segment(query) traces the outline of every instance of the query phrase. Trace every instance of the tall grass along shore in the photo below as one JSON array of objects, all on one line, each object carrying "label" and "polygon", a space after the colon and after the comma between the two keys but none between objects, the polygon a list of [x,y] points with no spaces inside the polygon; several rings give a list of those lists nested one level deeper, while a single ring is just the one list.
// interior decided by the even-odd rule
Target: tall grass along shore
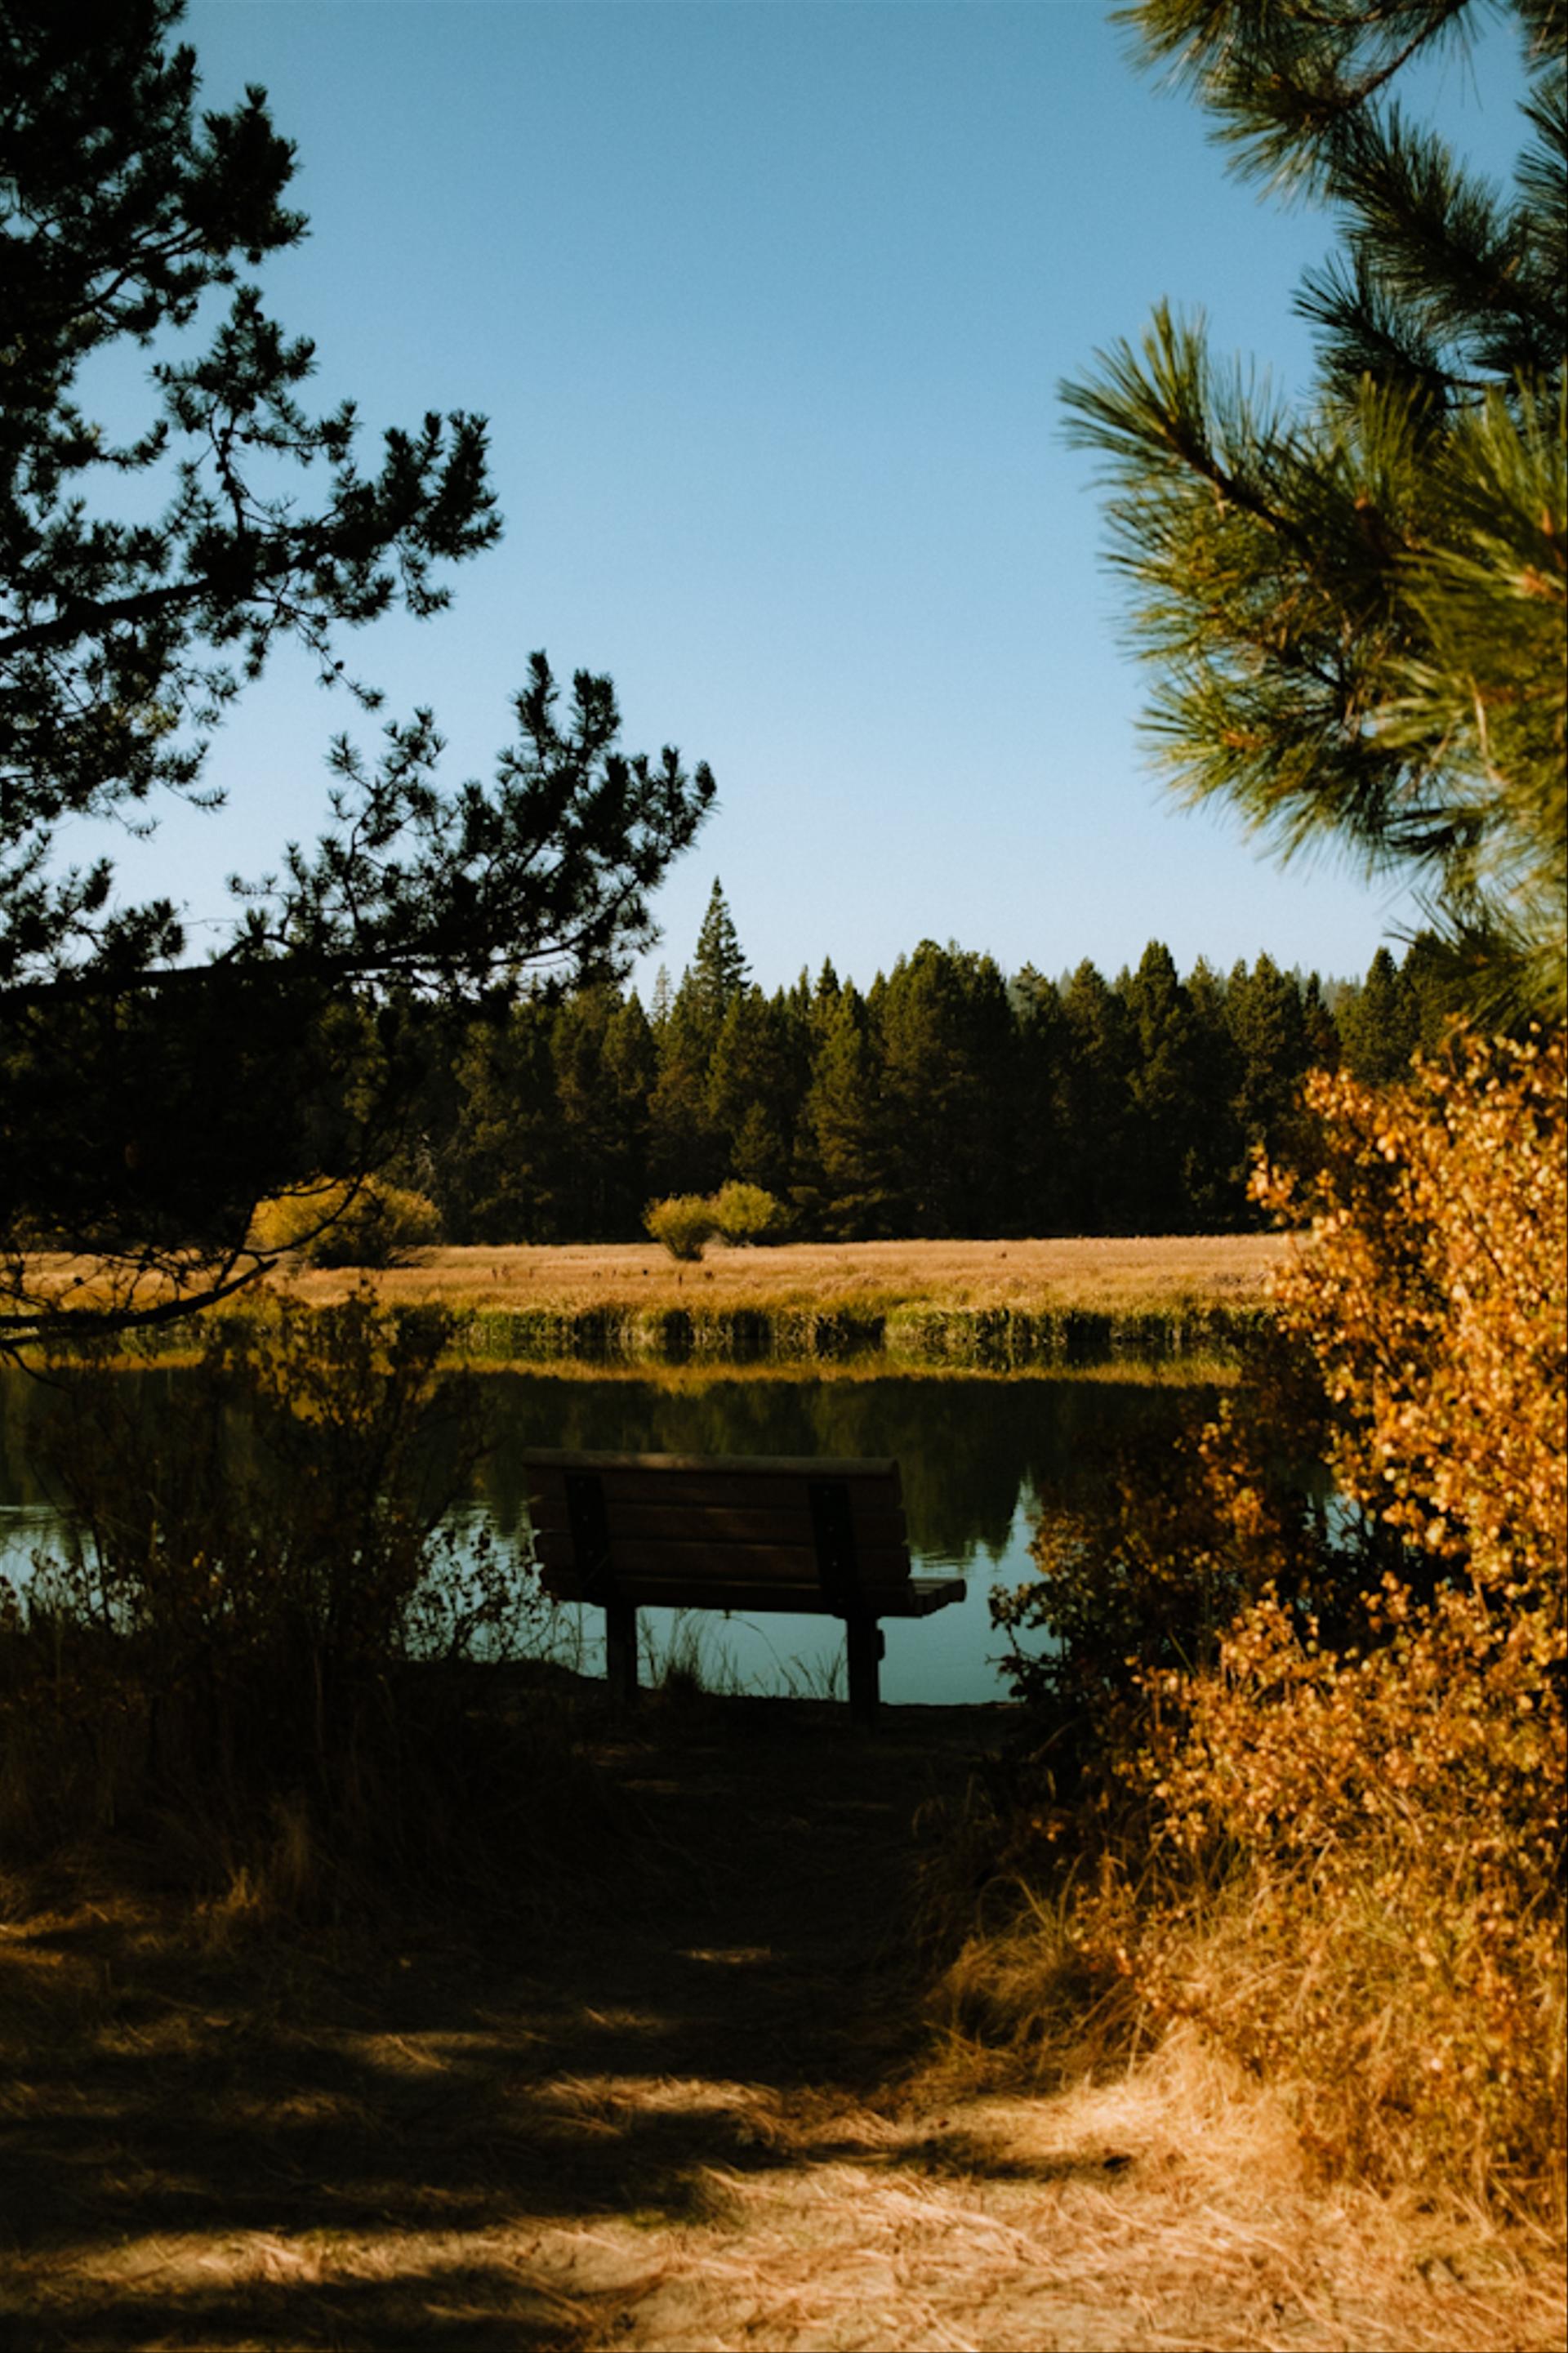
[{"label": "tall grass along shore", "polygon": [[[794,1244],[759,1250],[712,1245],[701,1263],[681,1266],[653,1244],[419,1249],[402,1265],[374,1273],[286,1265],[229,1310],[249,1324],[275,1315],[280,1293],[323,1306],[368,1280],[384,1307],[438,1306],[452,1318],[454,1353],[475,1365],[833,1364],[1009,1370],[1151,1365],[1206,1376],[1224,1366],[1267,1314],[1266,1281],[1290,1249],[1279,1235]],[[177,1324],[153,1336],[151,1345],[164,1355],[189,1347],[193,1336]]]}]

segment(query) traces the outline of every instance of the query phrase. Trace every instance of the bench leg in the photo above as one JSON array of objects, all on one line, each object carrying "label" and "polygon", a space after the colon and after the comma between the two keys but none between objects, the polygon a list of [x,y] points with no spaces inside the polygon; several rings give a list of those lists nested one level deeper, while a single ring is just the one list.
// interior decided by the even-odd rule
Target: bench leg
[{"label": "bench leg", "polygon": [[618,1705],[629,1705],[635,1701],[637,1686],[637,1611],[635,1604],[617,1599],[605,1603],[605,1630],[607,1678],[612,1700]]},{"label": "bench leg", "polygon": [[848,1699],[852,1721],[869,1725],[876,1718],[879,1697],[879,1662],[885,1652],[885,1639],[877,1620],[869,1618],[850,1618],[846,1623]]}]

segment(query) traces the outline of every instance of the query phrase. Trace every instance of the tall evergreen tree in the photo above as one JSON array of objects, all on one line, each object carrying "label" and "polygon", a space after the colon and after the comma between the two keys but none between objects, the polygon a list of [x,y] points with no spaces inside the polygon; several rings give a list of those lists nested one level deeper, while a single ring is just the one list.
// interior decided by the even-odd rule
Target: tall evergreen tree
[{"label": "tall evergreen tree", "polygon": [[1151,941],[1134,974],[1123,979],[1120,990],[1130,1018],[1135,1049],[1130,1076],[1129,1169],[1131,1219],[1138,1229],[1152,1232],[1184,1231],[1193,1218],[1188,1190],[1191,1160],[1202,1135],[1202,1039],[1190,1001],[1167,946]]},{"label": "tall evergreen tree", "polygon": [[745,989],[748,968],[720,881],[716,877],[692,958],[663,1016],[654,1023],[659,1070],[650,1101],[650,1176],[658,1194],[712,1191],[724,1180],[729,1138],[721,1120],[716,1118],[710,1085],[711,1065],[728,1012]]},{"label": "tall evergreen tree", "polygon": [[710,1027],[714,1041],[726,1013],[746,985],[749,970],[720,880],[716,878],[700,933],[689,974],[698,1017]]},{"label": "tall evergreen tree", "polygon": [[1060,992],[1056,984],[1027,965],[1015,976],[1008,991],[1015,1017],[1016,1073],[1007,1148],[1013,1166],[1019,1229],[1037,1236],[1058,1231],[1067,1208],[1059,1096],[1061,1062],[1068,1047]]},{"label": "tall evergreen tree", "polygon": [[646,1190],[647,1098],[652,1071],[637,1071],[637,1023],[613,990],[602,985],[574,992],[562,1002],[553,1020],[551,1044],[560,1128],[561,1201],[557,1222],[562,1238],[589,1241],[637,1237]]},{"label": "tall evergreen tree", "polygon": [[641,1213],[652,1190],[649,1175],[649,1101],[657,1080],[658,1056],[652,1028],[635,990],[620,1002],[606,1026],[603,1047],[603,1079],[614,1110],[616,1141],[613,1148],[617,1192],[617,1230],[626,1239],[636,1239],[641,1231]]},{"label": "tall evergreen tree", "polygon": [[841,983],[831,959],[825,957],[815,984],[807,984],[806,1016],[814,1050],[824,1041],[833,1025],[841,993]]},{"label": "tall evergreen tree", "polygon": [[1361,988],[1342,1007],[1338,1019],[1346,1065],[1353,1077],[1370,1085],[1396,1083],[1409,1075],[1411,1060],[1420,1040],[1420,1010],[1415,993],[1386,946],[1378,947]]},{"label": "tall evergreen tree", "polygon": [[1015,1113],[1014,1024],[1002,976],[992,958],[923,943],[889,975],[879,1006],[891,1175],[901,1230],[919,1235],[971,1235],[1017,1230],[1021,1210],[1011,1183],[1007,1145]]},{"label": "tall evergreen tree", "polygon": [[655,1033],[658,1069],[648,1103],[650,1180],[654,1194],[708,1193],[723,1181],[724,1143],[713,1126],[710,1107],[710,1069],[720,1025],[712,1021],[710,1002],[689,967],[673,998],[668,1017]]},{"label": "tall evergreen tree", "polygon": [[1439,1053],[1451,1040],[1457,1020],[1463,1020],[1473,1008],[1475,980],[1465,958],[1455,954],[1452,943],[1427,930],[1421,930],[1409,941],[1399,969],[1418,1010],[1418,1045],[1428,1059]]},{"label": "tall evergreen tree", "polygon": [[758,1186],[783,1198],[789,1188],[799,1095],[792,1020],[782,992],[771,1001],[752,984],[731,1000],[710,1062],[708,1111],[730,1176]]},{"label": "tall evergreen tree", "polygon": [[1064,1049],[1059,1065],[1058,1125],[1062,1137],[1066,1228],[1084,1235],[1128,1230],[1130,1187],[1129,1137],[1131,1115],[1131,1084],[1135,1049],[1125,1005],[1090,960],[1083,960],[1069,977],[1061,996]]},{"label": "tall evergreen tree", "polygon": [[668,967],[661,962],[657,971],[650,997],[649,1016],[650,1027],[657,1037],[668,1021],[673,1006],[674,987]]},{"label": "tall evergreen tree", "polygon": [[1321,976],[1315,969],[1307,976],[1300,990],[1308,1069],[1338,1070],[1342,1058],[1342,1042]]},{"label": "tall evergreen tree", "polygon": [[1184,982],[1194,1028],[1196,1071],[1194,1128],[1184,1171],[1184,1190],[1191,1229],[1206,1232],[1229,1229],[1253,1221],[1239,1176],[1245,1156],[1237,1103],[1241,1080],[1240,1061],[1227,1015],[1226,981],[1205,959],[1200,957]]},{"label": "tall evergreen tree", "polygon": [[797,1137],[794,1197],[809,1229],[832,1240],[861,1240],[897,1232],[889,1187],[887,1124],[881,1094],[881,1065],[868,1006],[848,982],[837,995],[834,1012],[815,1063]]},{"label": "tall evergreen tree", "polygon": [[564,1186],[563,1133],[552,1045],[557,1008],[546,995],[537,992],[493,1018],[473,1023],[458,1062],[456,1074],[459,1108],[454,1130],[434,1152],[435,1193],[445,1232],[457,1243],[544,1242],[558,1240],[569,1217],[569,1188]]},{"label": "tall evergreen tree", "polygon": [[1390,93],[1411,62],[1468,43],[1483,14],[1478,0],[1138,0],[1127,12],[1145,57],[1195,91],[1240,172],[1325,202],[1342,227],[1342,249],[1306,279],[1297,306],[1318,332],[1319,375],[1311,400],[1295,409],[1212,359],[1201,327],[1160,306],[1140,350],[1121,343],[1065,395],[1077,438],[1108,459],[1115,560],[1130,584],[1135,637],[1159,673],[1148,720],[1156,748],[1186,796],[1226,799],[1284,852],[1329,837],[1420,885],[1449,936],[1480,951],[1485,982],[1513,1003],[1562,1015],[1568,1005],[1568,680],[1564,661],[1567,246],[1568,10],[1562,0],[1506,0],[1524,46],[1530,84],[1513,189],[1504,194],[1460,167],[1443,141],[1403,112]]},{"label": "tall evergreen tree", "polygon": [[1234,968],[1226,992],[1226,1011],[1240,1065],[1235,1107],[1246,1158],[1237,1180],[1244,1183],[1254,1155],[1259,1149],[1277,1159],[1296,1121],[1300,1086],[1309,1066],[1308,1031],[1300,984],[1293,974],[1282,971],[1267,954],[1259,954],[1249,972],[1244,962]]}]

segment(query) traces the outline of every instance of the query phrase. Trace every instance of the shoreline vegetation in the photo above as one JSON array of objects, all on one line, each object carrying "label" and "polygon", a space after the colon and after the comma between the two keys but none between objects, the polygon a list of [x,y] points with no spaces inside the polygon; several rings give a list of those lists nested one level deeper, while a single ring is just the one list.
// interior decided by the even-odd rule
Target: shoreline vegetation
[{"label": "shoreline vegetation", "polygon": [[[266,1323],[283,1296],[320,1308],[364,1285],[386,1310],[437,1308],[453,1318],[452,1357],[474,1366],[538,1366],[648,1368],[683,1366],[1002,1371],[1162,1370],[1183,1380],[1222,1377],[1268,1314],[1267,1282],[1290,1253],[1289,1236],[1249,1235],[788,1244],[763,1249],[713,1245],[701,1263],[679,1265],[653,1244],[427,1247],[387,1271],[285,1268],[224,1311],[239,1324]],[[135,1357],[165,1360],[190,1350],[195,1325],[153,1327],[137,1345]],[[79,1270],[59,1261],[57,1280],[79,1280]]]}]

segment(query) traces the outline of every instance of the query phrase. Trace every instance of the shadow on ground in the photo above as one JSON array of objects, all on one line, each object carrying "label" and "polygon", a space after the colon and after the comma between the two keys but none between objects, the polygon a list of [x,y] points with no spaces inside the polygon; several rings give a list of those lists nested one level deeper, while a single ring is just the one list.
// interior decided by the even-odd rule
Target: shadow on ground
[{"label": "shadow on ground", "polygon": [[636,1834],[602,1861],[581,1855],[570,1898],[531,1883],[359,1935],[250,1933],[215,1947],[145,1899],[82,1903],[12,1923],[0,1940],[0,2021],[9,2081],[0,2128],[0,2340],[18,2353],[103,2348],[568,2347],[605,2336],[645,2284],[625,2247],[584,2264],[595,2217],[646,2221],[649,2232],[712,2220],[744,2177],[867,2152],[875,2138],[875,2103],[918,2038],[919,2001],[907,1938],[913,1814],[925,1798],[959,1788],[991,1725],[985,1710],[891,1710],[869,1738],[826,1704],[707,1701],[651,1713],[636,1735],[602,1743],[601,1760]]}]

